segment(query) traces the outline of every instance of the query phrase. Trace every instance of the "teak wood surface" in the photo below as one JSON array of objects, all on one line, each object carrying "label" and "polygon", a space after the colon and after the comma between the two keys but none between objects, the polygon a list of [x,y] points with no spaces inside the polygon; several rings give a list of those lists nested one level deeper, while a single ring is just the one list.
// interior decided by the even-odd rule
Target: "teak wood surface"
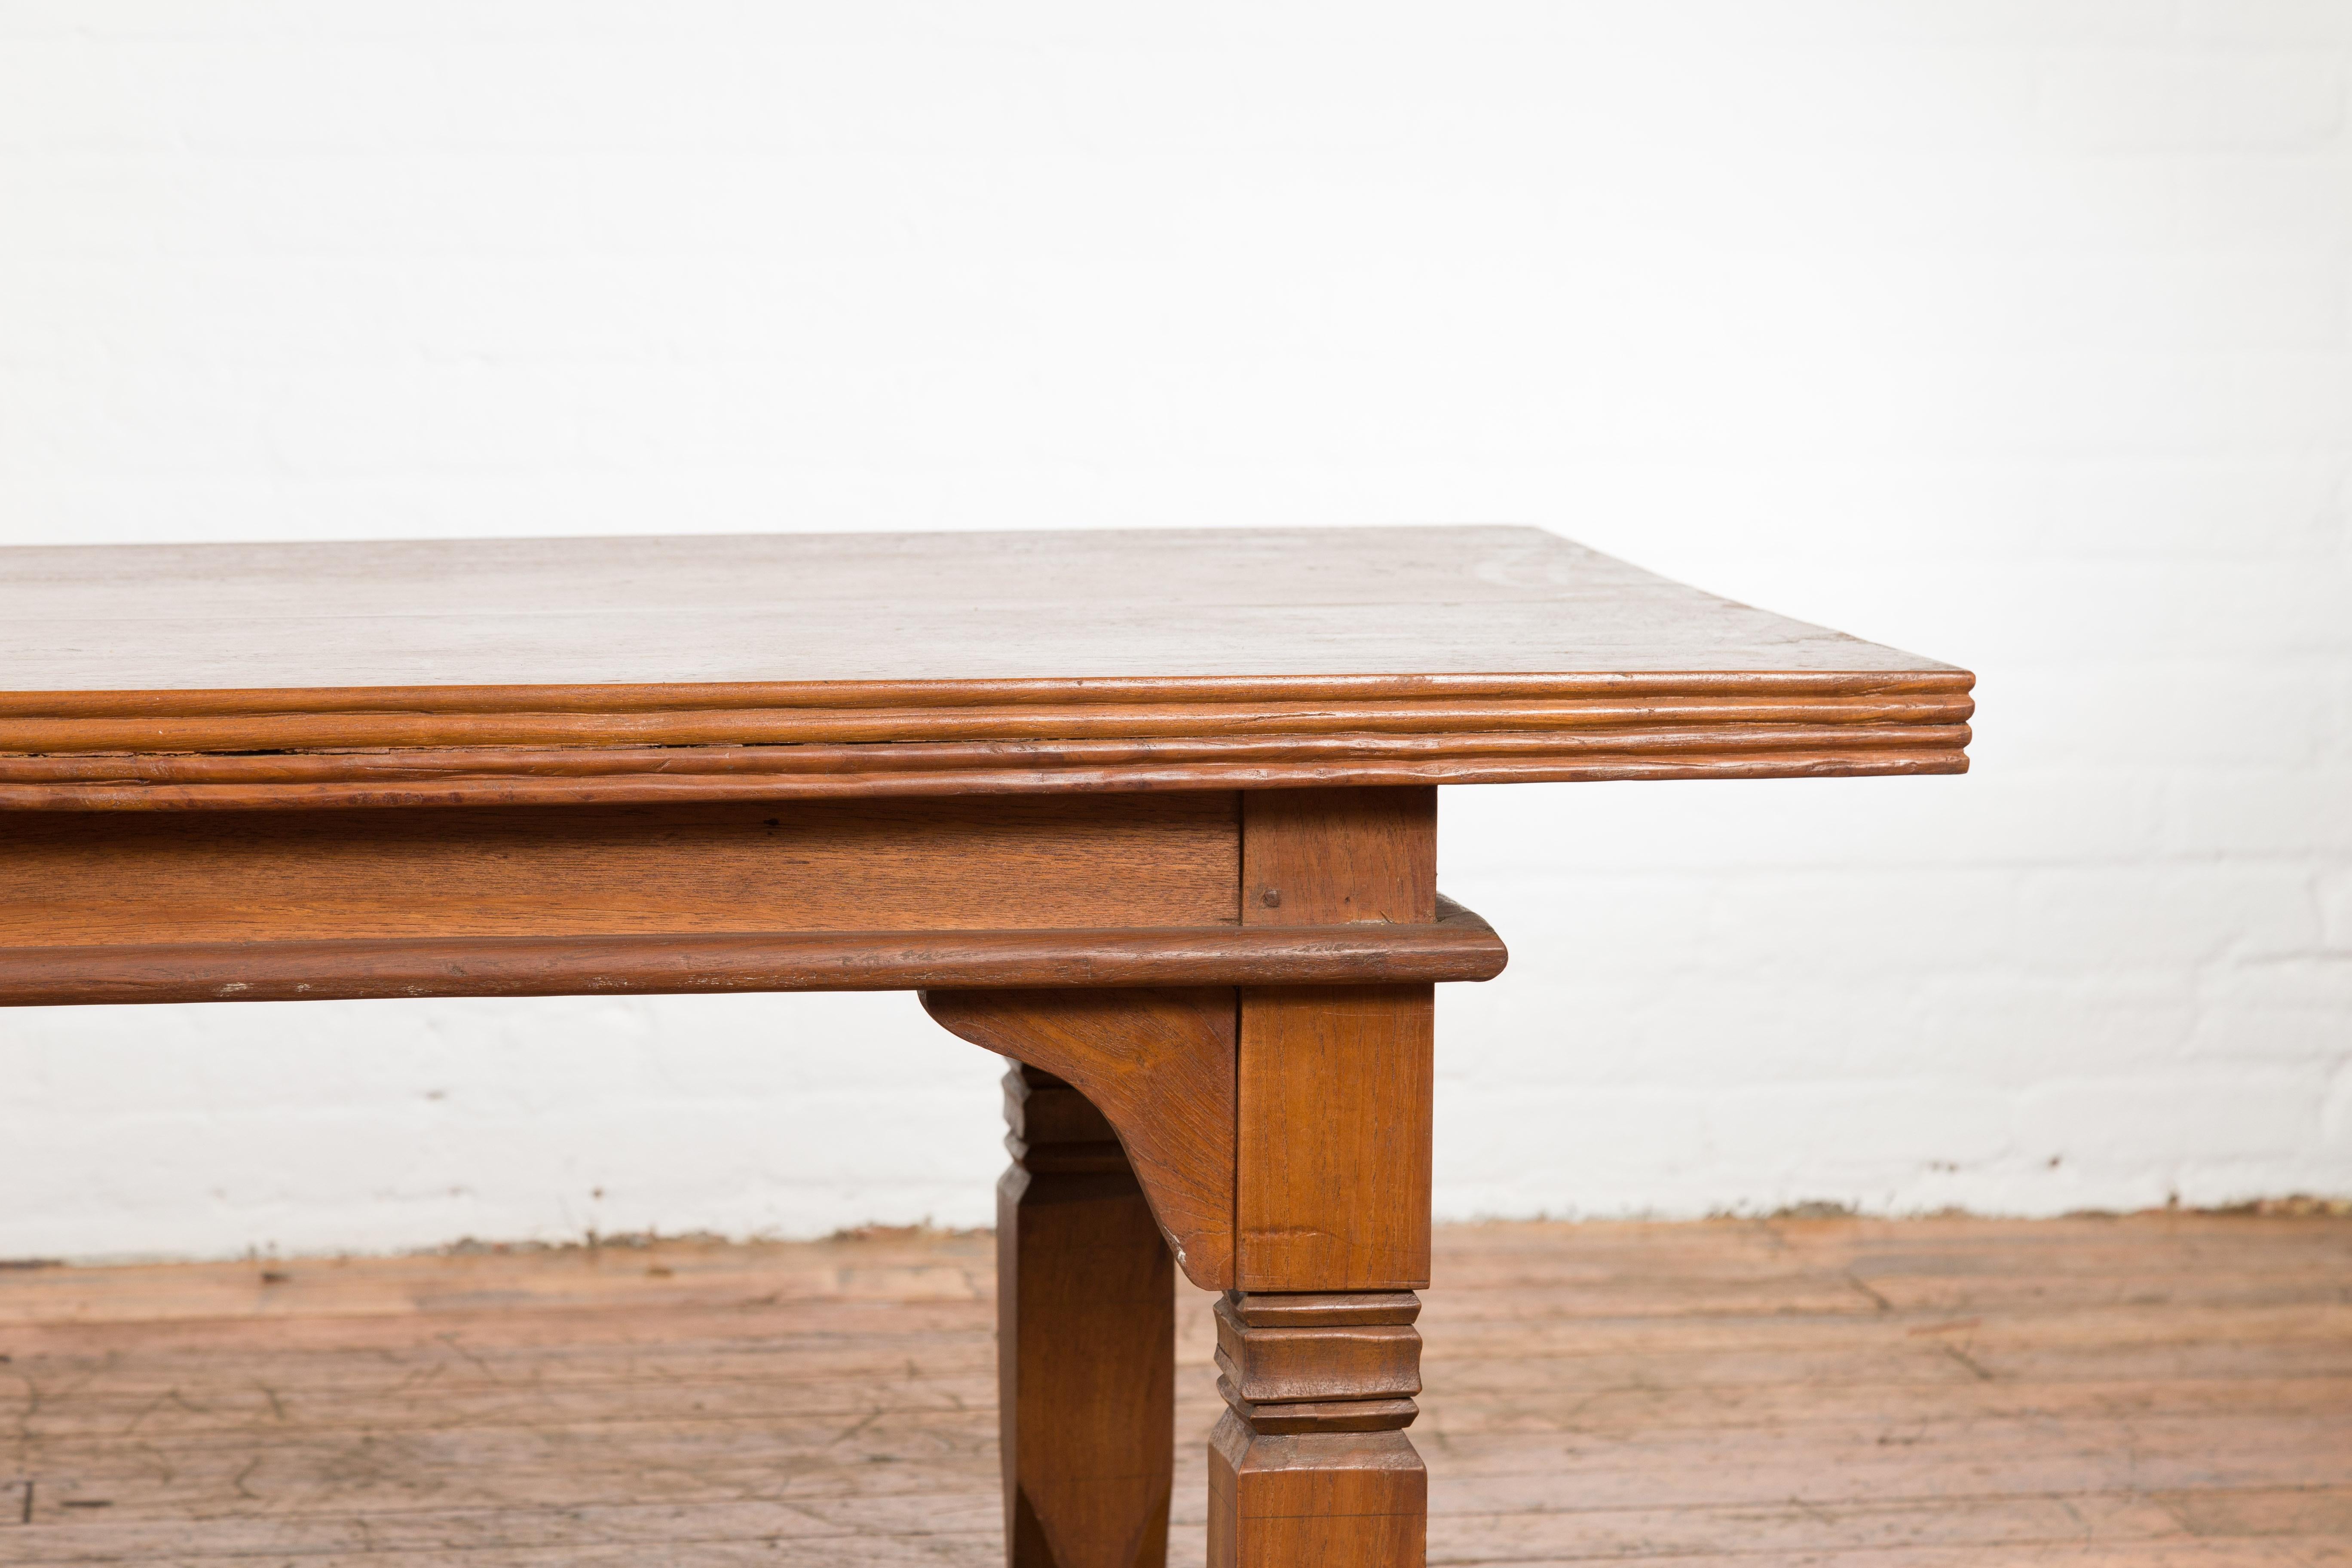
[{"label": "teak wood surface", "polygon": [[1963,670],[1717,598],[1532,529],[1482,527],[863,535],[25,549],[0,552],[0,806],[117,809],[642,803],[1077,790],[1187,790],[1531,780],[1960,772],[1972,678]]},{"label": "teak wood surface", "polygon": [[1013,1568],[1157,1568],[1167,1552],[1170,1294],[1176,1274],[1219,1291],[1225,1415],[1210,1441],[1208,1560],[1221,1568],[1407,1568],[1423,1561],[1428,1479],[1412,1441],[1429,1230],[1434,982],[1491,978],[1506,957],[1493,931],[1437,892],[1436,785],[1444,783],[1929,773],[1966,769],[1968,672],[1717,599],[1528,528],[759,537],[1,551],[0,1005],[772,989],[910,988],[950,1032],[1014,1059],[1000,1239],[1005,1532]]}]

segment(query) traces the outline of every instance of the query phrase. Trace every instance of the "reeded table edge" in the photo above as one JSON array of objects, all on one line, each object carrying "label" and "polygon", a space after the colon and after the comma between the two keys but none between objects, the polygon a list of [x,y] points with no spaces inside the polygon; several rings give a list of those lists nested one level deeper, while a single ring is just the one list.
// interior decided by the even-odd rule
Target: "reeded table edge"
[{"label": "reeded table edge", "polygon": [[1448,698],[1530,699],[1692,694],[1843,694],[1968,691],[1975,677],[1964,669],[1922,658],[1916,668],[1896,669],[1487,672],[1270,676],[1081,677],[907,680],[824,679],[791,681],[19,690],[0,691],[0,716],[100,717],[364,712],[474,713],[562,712],[600,714],[726,709],[897,710],[1073,703],[1099,705]]},{"label": "reeded table edge", "polygon": [[1905,672],[1332,678],[1252,680],[805,683],[761,687],[394,689],[344,690],[0,694],[0,811],[598,804],[1116,790],[1254,789],[1320,785],[1963,773],[1973,676],[1939,668]]},{"label": "reeded table edge", "polygon": [[1508,957],[1503,942],[1482,918],[1441,896],[1433,923],[907,931],[814,931],[570,936],[491,936],[36,947],[0,949],[0,1005],[33,1005],[719,992],[1366,984],[1486,980],[1500,973]]}]

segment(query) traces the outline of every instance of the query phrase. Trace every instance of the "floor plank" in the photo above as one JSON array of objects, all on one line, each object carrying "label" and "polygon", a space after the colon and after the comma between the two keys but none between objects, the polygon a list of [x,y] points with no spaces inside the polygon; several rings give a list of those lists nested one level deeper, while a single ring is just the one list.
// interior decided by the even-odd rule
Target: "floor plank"
[{"label": "floor plank", "polygon": [[[1432,1563],[1529,1566],[1620,1561],[1749,1568],[2075,1564],[2216,1568],[2352,1565],[2352,1218],[2324,1213],[2015,1220],[1748,1220],[1690,1225],[1494,1225],[1442,1229],[1424,1318],[1428,1392],[1414,1435],[1433,1474]],[[735,1247],[702,1242],[230,1265],[0,1269],[0,1564],[189,1563],[215,1568],[664,1563],[996,1564],[992,1245],[986,1236],[884,1233],[810,1244]],[[1176,1563],[1202,1558],[1205,1437],[1217,1412],[1207,1297],[1187,1291],[1181,1312]]]}]

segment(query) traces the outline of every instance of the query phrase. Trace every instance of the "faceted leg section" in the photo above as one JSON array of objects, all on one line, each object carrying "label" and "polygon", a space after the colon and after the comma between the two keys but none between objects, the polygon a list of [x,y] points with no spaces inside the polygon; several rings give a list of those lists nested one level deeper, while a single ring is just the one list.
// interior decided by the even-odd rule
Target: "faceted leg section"
[{"label": "faceted leg section", "polygon": [[1403,1429],[1415,1416],[1419,1378],[1418,1298],[1411,1291],[1235,1293],[1218,1304],[1220,1390],[1229,1405],[1210,1443],[1209,1568],[1418,1568],[1425,1562],[1426,1474]]},{"label": "faceted leg section", "polygon": [[1013,1568],[1163,1568],[1166,1560],[1173,1444],[1174,1265],[1161,1233],[1108,1123],[1076,1089],[1039,1069],[1014,1066],[1004,1079],[1013,1164],[999,1185],[999,1359],[1008,1563]]}]

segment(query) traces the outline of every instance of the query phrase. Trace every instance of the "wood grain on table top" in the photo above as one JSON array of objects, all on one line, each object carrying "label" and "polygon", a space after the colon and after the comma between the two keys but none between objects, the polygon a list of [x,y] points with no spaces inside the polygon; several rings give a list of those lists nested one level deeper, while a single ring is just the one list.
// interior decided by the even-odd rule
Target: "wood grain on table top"
[{"label": "wood grain on table top", "polygon": [[1965,670],[1714,597],[1529,527],[776,535],[0,549],[0,807],[310,805],[603,801],[1085,788],[1282,787],[1295,784],[1960,771],[1971,678]]},{"label": "wood grain on table top", "polygon": [[1940,664],[1725,601],[1528,527],[782,535],[25,549],[0,552],[0,638],[13,690],[686,683],[1671,671],[1947,671]]}]

